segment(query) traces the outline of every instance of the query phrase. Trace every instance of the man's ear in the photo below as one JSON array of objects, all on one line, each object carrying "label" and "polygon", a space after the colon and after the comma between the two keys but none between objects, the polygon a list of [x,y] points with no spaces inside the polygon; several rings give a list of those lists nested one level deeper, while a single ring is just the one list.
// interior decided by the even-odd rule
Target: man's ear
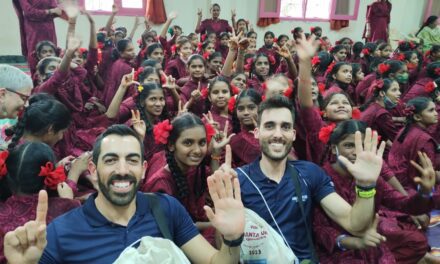
[{"label": "man's ear", "polygon": [[90,173],[91,177],[92,180],[97,182],[98,181],[97,172],[97,167],[91,159],[88,163],[88,169]]},{"label": "man's ear", "polygon": [[148,162],[145,160],[143,163],[142,179],[143,180],[144,180],[147,168],[148,168]]},{"label": "man's ear", "polygon": [[259,129],[257,126],[254,130],[254,138],[259,139]]}]

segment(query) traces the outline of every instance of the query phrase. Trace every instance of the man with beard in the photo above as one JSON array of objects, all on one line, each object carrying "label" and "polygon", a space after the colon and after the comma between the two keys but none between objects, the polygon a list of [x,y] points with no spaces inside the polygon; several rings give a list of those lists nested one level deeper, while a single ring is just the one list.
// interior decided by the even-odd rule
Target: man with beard
[{"label": "man with beard", "polygon": [[[43,190],[40,194],[36,220],[5,235],[5,255],[10,263],[72,263],[113,263],[124,249],[144,236],[163,237],[150,209],[146,195],[136,191],[144,175],[148,163],[142,158],[143,145],[134,130],[122,125],[116,125],[107,129],[96,141],[93,151],[93,159],[89,164],[89,170],[98,184],[98,192],[90,197],[83,206],[67,213],[54,220],[47,228],[47,245],[44,250],[45,240],[45,210],[47,213],[47,195]],[[231,174],[217,171],[207,179],[210,194],[214,203],[215,211],[208,206],[204,208],[211,223],[223,236],[223,244],[219,251],[213,248],[200,234],[183,206],[173,197],[162,194],[156,194],[173,241],[186,255],[192,263],[239,263],[239,245],[243,239],[244,225],[244,208],[239,195],[240,191],[239,182]],[[238,194],[234,198],[234,192]]]},{"label": "man with beard", "polygon": [[[339,161],[354,175],[358,188],[371,191],[369,197],[358,193],[356,202],[352,207],[336,193],[329,177],[320,167],[313,163],[305,161],[288,161],[287,158],[295,138],[294,122],[295,118],[292,105],[285,96],[276,96],[268,99],[259,106],[257,127],[254,133],[260,144],[262,151],[262,157],[249,164],[237,169],[238,176],[240,183],[242,200],[244,205],[258,214],[274,228],[289,245],[300,261],[307,259],[313,259],[318,263],[314,252],[310,226],[313,207],[319,203],[328,216],[350,233],[355,234],[361,234],[371,224],[374,214],[374,188],[382,166],[382,157],[384,144],[377,150],[377,133],[371,133],[365,137],[364,147],[360,138],[356,143],[357,157],[356,162],[352,163],[343,157],[339,157]],[[376,233],[378,241],[383,241],[383,237]],[[297,197],[297,189],[301,196]],[[298,198],[302,200],[302,204],[298,202]]]}]

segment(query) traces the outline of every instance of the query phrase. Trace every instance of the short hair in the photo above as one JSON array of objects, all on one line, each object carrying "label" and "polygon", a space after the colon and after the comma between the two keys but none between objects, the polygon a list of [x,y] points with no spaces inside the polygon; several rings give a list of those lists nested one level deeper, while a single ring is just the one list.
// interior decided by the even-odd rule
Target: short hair
[{"label": "short hair", "polygon": [[14,91],[19,91],[26,87],[33,87],[33,83],[31,77],[26,74],[18,68],[5,64],[0,64],[0,88],[6,88],[10,89]]},{"label": "short hair", "polygon": [[144,146],[142,141],[135,131],[125,125],[121,125],[119,124],[117,125],[113,125],[111,126],[106,130],[97,138],[93,147],[93,151],[92,158],[94,164],[97,165],[98,163],[99,156],[101,152],[101,148],[102,140],[107,137],[111,135],[126,136],[132,136],[136,138],[139,143],[141,151],[141,160],[144,161]]},{"label": "short hair", "polygon": [[261,119],[261,117],[264,111],[272,109],[278,109],[285,108],[289,110],[291,114],[292,118],[292,122],[295,123],[295,114],[293,108],[293,106],[288,98],[284,96],[278,95],[275,96],[270,98],[266,100],[261,103],[258,109],[258,118],[257,122],[259,126],[260,125]]}]

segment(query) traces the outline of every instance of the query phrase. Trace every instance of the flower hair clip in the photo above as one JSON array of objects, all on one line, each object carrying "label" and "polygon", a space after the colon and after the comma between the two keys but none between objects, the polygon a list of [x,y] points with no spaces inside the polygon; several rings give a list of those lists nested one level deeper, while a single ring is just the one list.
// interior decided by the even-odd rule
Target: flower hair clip
[{"label": "flower hair clip", "polygon": [[52,162],[48,162],[44,165],[46,166],[41,166],[41,170],[40,171],[39,176],[44,177],[45,177],[44,182],[44,183],[48,188],[53,190],[57,189],[58,184],[64,182],[67,178],[64,170],[64,166],[59,166],[55,169],[54,166]]},{"label": "flower hair clip", "polygon": [[228,102],[228,109],[230,113],[234,113],[233,112],[235,108],[236,102],[236,98],[235,96],[231,96]]},{"label": "flower hair clip", "polygon": [[212,138],[216,133],[215,129],[214,128],[211,124],[207,123],[205,125],[206,136],[207,142],[208,147],[210,143]]},{"label": "flower hair clip", "polygon": [[232,95],[236,95],[240,93],[241,90],[236,86],[232,84],[230,85],[231,87]]},{"label": "flower hair clip", "polygon": [[205,60],[208,60],[210,55],[210,53],[208,52],[204,52],[202,56]]},{"label": "flower hair clip", "polygon": [[273,40],[274,43],[278,43],[278,38],[275,37]]},{"label": "flower hair clip", "polygon": [[139,75],[143,72],[144,68],[143,67],[139,67],[134,73],[133,79],[136,81],[139,81]]},{"label": "flower hair clip", "polygon": [[201,95],[203,99],[207,99],[208,97],[209,92],[207,87],[203,88],[201,90]]},{"label": "flower hair clip", "polygon": [[138,92],[141,93],[142,93],[142,92],[144,89],[145,88],[141,85],[140,84],[137,88]]},{"label": "flower hair clip", "polygon": [[360,112],[359,108],[353,108],[352,111],[352,119],[355,120],[360,120],[361,116],[361,110]]},{"label": "flower hair clip", "polygon": [[435,69],[434,72],[437,76],[440,76],[440,67],[439,67]]},{"label": "flower hair clip", "polygon": [[333,62],[327,67],[326,74],[330,74],[332,71],[335,65],[335,62]]},{"label": "flower hair clip", "polygon": [[267,89],[267,84],[265,81],[261,86],[262,91],[265,92]]},{"label": "flower hair clip", "polygon": [[177,46],[175,44],[171,46],[171,50],[172,54],[175,54],[177,50]]},{"label": "flower hair clip", "polygon": [[410,117],[408,116],[412,116],[414,115],[415,107],[416,106],[411,105],[410,106],[406,106],[404,110],[403,111],[405,116]]},{"label": "flower hair clip", "polygon": [[382,79],[378,79],[374,81],[374,85],[375,89],[381,90],[382,89],[384,85],[384,81]]},{"label": "flower hair clip", "polygon": [[173,128],[173,127],[168,119],[165,120],[159,123],[154,126],[153,131],[154,139],[156,144],[167,144],[169,135]]},{"label": "flower hair clip", "polygon": [[331,123],[330,125],[322,127],[319,132],[319,134],[318,136],[320,141],[326,144],[329,142],[331,135],[334,130],[336,126],[336,124],[335,123]]},{"label": "flower hair clip", "polygon": [[311,63],[314,67],[315,66],[321,63],[319,56],[314,56],[311,61]]},{"label": "flower hair clip", "polygon": [[432,82],[428,82],[425,86],[425,92],[429,93],[430,94],[437,88],[436,84],[433,80]]},{"label": "flower hair clip", "polygon": [[320,95],[324,95],[325,91],[325,84],[321,82],[317,84],[318,86],[319,92],[322,94]]},{"label": "flower hair clip", "polygon": [[390,65],[382,63],[380,65],[379,63],[378,70],[380,74],[383,74],[389,71],[390,67]]},{"label": "flower hair clip", "polygon": [[201,36],[201,40],[203,43],[206,39],[207,35],[206,34],[202,34]]},{"label": "flower hair clip", "polygon": [[396,57],[396,59],[400,61],[404,61],[405,59],[405,55],[403,53],[399,53]]},{"label": "flower hair clip", "polygon": [[312,34],[315,30],[315,27],[310,27],[310,31]]},{"label": "flower hair clip", "polygon": [[9,155],[9,151],[7,150],[0,152],[0,179],[6,176],[8,171],[7,170],[6,161]]},{"label": "flower hair clip", "polygon": [[368,48],[363,48],[365,49],[362,49],[361,53],[365,55],[370,55],[370,52]]},{"label": "flower hair clip", "polygon": [[268,59],[271,65],[275,65],[276,64],[276,60],[274,56],[272,55],[268,55]]}]

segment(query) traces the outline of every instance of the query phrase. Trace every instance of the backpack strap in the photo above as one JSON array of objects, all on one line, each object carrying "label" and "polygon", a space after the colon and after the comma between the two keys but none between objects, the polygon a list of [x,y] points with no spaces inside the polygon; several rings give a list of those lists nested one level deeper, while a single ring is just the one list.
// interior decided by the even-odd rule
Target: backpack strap
[{"label": "backpack strap", "polygon": [[168,224],[166,223],[168,222],[162,209],[160,205],[159,197],[156,194],[152,193],[145,193],[146,198],[147,198],[150,210],[158,226],[160,231],[164,237],[165,238],[170,240],[173,241],[173,237],[171,235]]},{"label": "backpack strap", "polygon": [[306,228],[307,238],[309,246],[309,248],[311,251],[312,257],[312,261],[315,263],[319,263],[312,238],[311,232],[311,228],[306,219],[306,217],[302,197],[301,184],[300,186],[299,175],[297,169],[293,166],[289,164],[287,164],[290,169],[288,169],[292,172],[290,174],[293,180],[295,187],[296,197],[297,195],[297,200],[299,204],[301,212],[301,217]]}]

